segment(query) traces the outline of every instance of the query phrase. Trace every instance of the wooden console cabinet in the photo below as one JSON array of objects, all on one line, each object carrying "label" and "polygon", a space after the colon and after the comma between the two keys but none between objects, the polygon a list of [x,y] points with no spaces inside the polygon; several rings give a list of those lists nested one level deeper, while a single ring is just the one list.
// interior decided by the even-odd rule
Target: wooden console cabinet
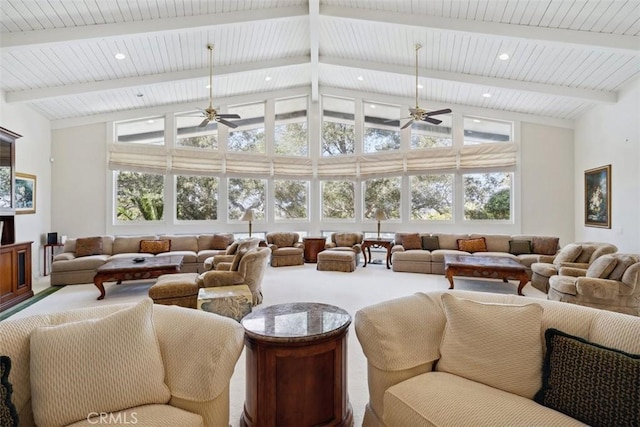
[{"label": "wooden console cabinet", "polygon": [[12,244],[0,245],[0,312],[12,306],[33,296],[32,285],[32,265],[31,248],[32,242],[21,242]]}]

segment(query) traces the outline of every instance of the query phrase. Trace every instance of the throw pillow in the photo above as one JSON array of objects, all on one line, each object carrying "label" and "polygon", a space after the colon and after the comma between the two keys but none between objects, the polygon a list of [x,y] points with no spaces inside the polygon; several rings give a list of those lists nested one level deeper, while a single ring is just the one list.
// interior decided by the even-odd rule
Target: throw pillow
[{"label": "throw pillow", "polygon": [[250,238],[243,240],[239,241],[236,253],[244,249],[248,250],[251,249],[257,248],[259,245],[260,239],[254,238]]},{"label": "throw pillow", "polygon": [[532,253],[531,244],[531,240],[509,240],[509,253],[514,254],[512,255],[530,254]]},{"label": "throw pillow", "polygon": [[582,246],[579,244],[569,244],[562,248],[561,250],[556,256],[552,263],[558,267],[563,263],[569,262],[574,262],[578,258],[582,251]]},{"label": "throw pillow", "polygon": [[11,400],[13,389],[8,379],[11,368],[11,359],[7,356],[0,356],[0,425],[10,427],[18,427],[19,423],[17,411]]},{"label": "throw pillow", "polygon": [[458,250],[472,253],[477,252],[487,252],[486,240],[483,236],[479,238],[469,239],[457,239]]},{"label": "throw pillow", "polygon": [[547,348],[543,368],[543,386],[534,398],[536,402],[565,414],[573,418],[592,426],[625,426],[640,425],[640,355],[635,355],[598,345],[555,329],[546,329],[545,334]]},{"label": "throw pillow", "polygon": [[436,366],[436,370],[450,373],[531,399],[540,388],[541,379],[542,344],[540,338],[540,328],[543,310],[539,304],[516,305],[480,303],[472,300],[460,299],[446,292],[442,297],[446,319],[446,324],[440,347],[441,358]]},{"label": "throw pillow", "polygon": [[146,404],[166,404],[172,396],[164,382],[165,373],[160,351],[153,324],[153,302],[148,298],[140,303],[101,318],[36,328],[30,335],[30,369],[32,404],[35,423],[42,427],[67,425],[82,420],[91,412],[114,412]]},{"label": "throw pillow", "polygon": [[422,236],[422,249],[431,251],[440,249],[439,241],[439,237],[437,236]]},{"label": "throw pillow", "polygon": [[99,255],[103,253],[103,241],[101,237],[91,237],[87,238],[79,238],[76,240],[75,257],[81,257],[95,255]]},{"label": "throw pillow", "polygon": [[532,237],[532,247],[533,253],[537,254],[546,255],[554,255],[558,252],[559,238],[551,237]]},{"label": "throw pillow", "polygon": [[422,241],[418,233],[414,233],[412,234],[408,234],[403,237],[402,241],[402,245],[406,251],[407,250],[422,249]]},{"label": "throw pillow", "polygon": [[230,269],[230,271],[238,271],[239,266],[240,262],[244,256],[248,251],[248,249],[244,248],[239,250],[238,250],[235,255],[232,263]]},{"label": "throw pillow", "polygon": [[160,254],[158,253],[169,252],[171,249],[171,240],[140,240],[140,247],[139,252],[141,253]]},{"label": "throw pillow", "polygon": [[591,259],[592,254],[593,255],[597,248],[595,245],[587,244],[582,244],[582,250],[580,254],[574,261],[574,262],[579,263],[589,263]]},{"label": "throw pillow", "polygon": [[614,257],[610,255],[604,255],[595,260],[588,268],[586,273],[586,277],[595,278],[607,278],[614,270],[618,260]]},{"label": "throw pillow", "polygon": [[608,276],[609,279],[614,280],[621,281],[624,274],[627,269],[632,265],[640,261],[640,256],[636,255],[624,255],[618,254],[616,257],[617,261],[616,265],[614,269]]},{"label": "throw pillow", "polygon": [[211,249],[218,250],[226,250],[229,245],[233,243],[234,239],[233,234],[223,233],[225,234],[216,234],[212,237],[211,244]]},{"label": "throw pillow", "polygon": [[232,244],[227,247],[225,254],[228,255],[232,255],[236,253],[238,246],[238,242],[233,242]]}]

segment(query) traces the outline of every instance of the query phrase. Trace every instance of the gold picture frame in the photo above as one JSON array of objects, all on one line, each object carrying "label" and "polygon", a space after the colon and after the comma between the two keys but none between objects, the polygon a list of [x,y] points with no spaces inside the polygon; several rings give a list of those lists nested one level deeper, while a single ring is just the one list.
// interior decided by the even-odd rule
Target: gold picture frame
[{"label": "gold picture frame", "polygon": [[585,226],[611,229],[611,165],[607,165],[601,167],[590,169],[585,171]]},{"label": "gold picture frame", "polygon": [[16,214],[32,214],[36,213],[36,183],[37,179],[35,175],[15,172],[15,190],[14,205]]}]

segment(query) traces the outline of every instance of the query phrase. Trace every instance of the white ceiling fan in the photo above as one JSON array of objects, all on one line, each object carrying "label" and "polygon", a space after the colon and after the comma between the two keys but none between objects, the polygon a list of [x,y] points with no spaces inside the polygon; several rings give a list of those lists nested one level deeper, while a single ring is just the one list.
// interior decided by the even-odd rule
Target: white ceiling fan
[{"label": "white ceiling fan", "polygon": [[443,114],[452,113],[452,109],[444,109],[433,111],[428,111],[419,107],[418,100],[418,52],[423,46],[419,44],[415,44],[415,97],[416,107],[409,109],[410,114],[409,118],[410,120],[402,126],[402,130],[408,127],[415,121],[424,121],[436,125],[442,123],[442,120],[432,118],[432,116]]},{"label": "white ceiling fan", "polygon": [[209,106],[205,109],[199,109],[203,114],[204,120],[197,127],[203,127],[212,121],[220,123],[231,128],[236,128],[238,125],[225,119],[240,119],[241,117],[237,114],[219,114],[215,108],[213,108],[213,52],[214,46],[208,43],[207,48],[209,51]]}]

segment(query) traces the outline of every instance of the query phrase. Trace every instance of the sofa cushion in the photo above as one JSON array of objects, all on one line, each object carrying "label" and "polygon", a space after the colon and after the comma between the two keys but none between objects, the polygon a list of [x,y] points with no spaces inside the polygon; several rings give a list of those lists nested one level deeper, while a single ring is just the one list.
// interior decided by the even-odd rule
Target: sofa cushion
[{"label": "sofa cushion", "polygon": [[554,259],[553,264],[559,268],[563,263],[567,263],[574,262],[578,257],[582,251],[582,245],[573,243],[567,245],[558,253]]},{"label": "sofa cushion", "polygon": [[461,239],[465,239],[469,238],[469,234],[459,234],[439,233],[435,233],[431,235],[438,236],[440,248],[441,249],[458,250],[457,240]]},{"label": "sofa cushion", "polygon": [[579,263],[589,263],[591,260],[591,256],[593,255],[597,248],[597,246],[592,244],[581,244],[582,248],[582,250],[580,254],[574,261],[574,262]]},{"label": "sofa cushion", "polygon": [[233,255],[236,253],[239,243],[237,242],[233,242],[232,244],[228,246],[225,252],[226,255]]},{"label": "sofa cushion", "polygon": [[35,422],[38,426],[60,426],[86,419],[90,412],[112,412],[146,404],[167,403],[171,396],[168,388],[164,382],[164,368],[152,320],[153,308],[152,300],[147,298],[140,303],[101,318],[36,328],[30,335],[30,368],[32,403]]},{"label": "sofa cushion", "polygon": [[161,240],[141,240],[139,250],[140,253],[144,253],[157,254],[171,251],[171,240],[165,239]]},{"label": "sofa cushion", "polygon": [[79,238],[76,240],[75,251],[75,257],[81,257],[95,255],[101,255],[103,252],[103,242],[102,237],[89,237],[87,238]]},{"label": "sofa cushion", "polygon": [[402,240],[402,246],[403,246],[405,250],[422,249],[422,241],[420,235],[417,233],[412,233],[404,236]]},{"label": "sofa cushion", "polygon": [[547,348],[543,370],[543,386],[534,398],[537,402],[593,426],[624,426],[639,425],[640,419],[640,355],[635,355],[598,345],[555,329],[546,329],[545,334]]},{"label": "sofa cushion", "polygon": [[218,233],[211,235],[198,235],[198,251],[207,250],[224,250],[230,245],[234,242],[234,235],[230,233]]},{"label": "sofa cushion", "polygon": [[537,254],[548,255],[554,255],[558,252],[559,238],[555,237],[534,236],[531,240],[532,242],[532,248],[533,252]]},{"label": "sofa cushion", "polygon": [[155,240],[157,236],[153,235],[145,235],[143,236],[118,236],[114,238],[113,245],[112,254],[129,253],[139,253],[140,241],[143,240]]},{"label": "sofa cushion", "polygon": [[13,387],[9,381],[9,375],[11,368],[11,359],[7,356],[0,356],[0,425],[10,427],[18,427],[19,423],[17,411],[15,406],[12,402]]},{"label": "sofa cushion", "polygon": [[625,271],[632,265],[639,261],[639,256],[635,255],[617,254],[616,256],[617,262],[614,270],[608,275],[608,279],[620,281],[622,278]]},{"label": "sofa cushion", "polygon": [[543,309],[539,304],[515,305],[482,303],[465,299],[460,299],[446,292],[441,296],[447,321],[440,348],[441,357],[436,366],[436,370],[455,374],[527,398],[532,398],[541,387],[541,372],[542,350],[540,335],[540,328]]},{"label": "sofa cushion", "polygon": [[439,240],[438,236],[423,236],[421,237],[422,243],[422,249],[431,251],[435,250],[440,249]]},{"label": "sofa cushion", "polygon": [[479,238],[467,239],[458,239],[457,242],[458,250],[465,251],[470,253],[479,252],[487,252],[486,240],[483,236]]},{"label": "sofa cushion", "polygon": [[618,261],[617,258],[610,255],[604,255],[593,262],[588,268],[586,273],[586,277],[595,278],[606,278],[613,272]]},{"label": "sofa cushion", "polygon": [[335,243],[338,247],[351,247],[357,244],[362,242],[362,235],[359,233],[353,233],[342,232],[333,234],[333,239]]},{"label": "sofa cushion", "polygon": [[511,239],[511,235],[497,234],[470,234],[469,238],[473,239],[478,238],[484,237],[486,246],[488,252],[505,252],[505,253],[509,251],[509,242]]},{"label": "sofa cushion", "polygon": [[509,253],[516,255],[526,254],[530,254],[532,251],[531,244],[531,240],[509,240]]},{"label": "sofa cushion", "polygon": [[162,235],[157,238],[160,240],[170,240],[171,244],[171,251],[185,251],[198,252],[198,237],[195,235]]},{"label": "sofa cushion", "polygon": [[242,259],[249,249],[245,248],[242,248],[237,251],[232,262],[230,269],[230,271],[238,271],[239,266]]}]

